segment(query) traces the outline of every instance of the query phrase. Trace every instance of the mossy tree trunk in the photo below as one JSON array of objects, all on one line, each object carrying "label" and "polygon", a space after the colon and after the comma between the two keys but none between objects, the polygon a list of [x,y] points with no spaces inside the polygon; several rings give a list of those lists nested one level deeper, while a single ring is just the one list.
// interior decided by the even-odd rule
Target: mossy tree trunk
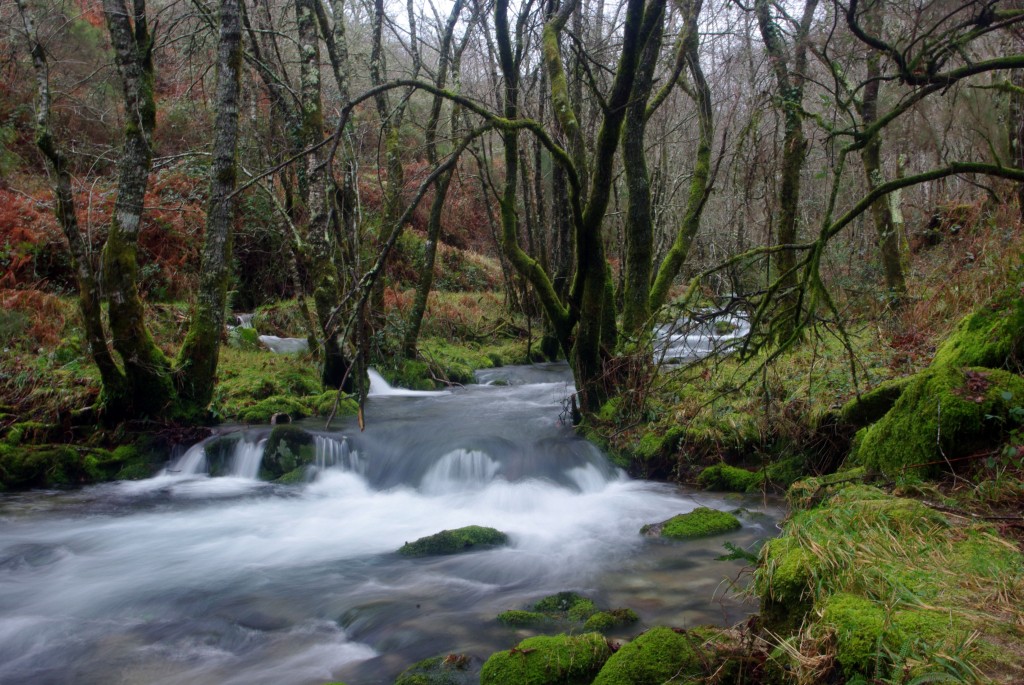
[{"label": "mossy tree trunk", "polygon": [[216,93],[216,116],[214,124],[213,158],[200,279],[200,287],[188,334],[178,356],[176,377],[183,413],[201,416],[210,402],[215,384],[230,272],[232,229],[235,212],[234,192],[237,178],[237,149],[239,126],[239,101],[241,70],[241,25],[239,0],[221,0]]},{"label": "mossy tree trunk", "polygon": [[[754,0],[754,9],[760,31],[776,81],[776,95],[783,118],[783,142],[778,201],[778,220],[775,227],[775,244],[780,245],[792,245],[797,241],[802,169],[806,154],[806,143],[803,130],[803,98],[807,64],[807,38],[818,0],[805,0],[802,16],[792,43],[792,59],[789,54],[782,30],[773,18],[772,3],[768,0]],[[796,255],[791,249],[778,252],[775,275],[778,279],[781,296],[779,314],[773,324],[779,339],[787,340],[794,334],[800,317],[797,288]]]},{"label": "mossy tree trunk", "polygon": [[[1018,168],[1024,168],[1024,69],[1014,69],[1011,78],[1010,113],[1008,118],[1009,138],[1012,154],[1012,164]],[[1024,222],[1024,183],[1017,183],[1017,194],[1018,208],[1022,222]]]},{"label": "mossy tree trunk", "polygon": [[113,48],[124,101],[124,140],[119,160],[118,189],[108,236],[103,252],[103,281],[114,348],[121,358],[126,383],[117,390],[119,397],[108,392],[107,407],[115,414],[156,417],[168,413],[174,401],[170,362],[156,345],[144,322],[144,307],[138,287],[137,247],[149,174],[153,158],[152,135],[156,120],[154,93],[153,37],[148,30],[145,0],[135,0],[130,11],[123,0],[103,0],[104,13]]},{"label": "mossy tree trunk", "polygon": [[[434,186],[434,196],[429,213],[423,263],[403,339],[402,348],[403,355],[408,358],[414,358],[429,295],[433,285],[435,260],[442,227],[442,213],[454,171],[454,168],[442,174]],[[441,40],[439,61],[435,83],[439,89],[447,88],[448,73],[450,68],[457,89],[461,55],[466,42],[452,55],[452,44],[456,24],[463,5],[462,0],[456,0],[449,15]],[[438,130],[444,98],[435,94],[425,132],[428,165],[435,167],[438,162]],[[453,103],[450,115],[450,135],[454,138],[458,125],[461,109],[457,103]]]},{"label": "mossy tree trunk", "polygon": [[684,18],[683,35],[681,41],[681,55],[693,80],[686,90],[697,106],[698,120],[698,144],[687,197],[687,203],[672,244],[658,270],[649,294],[649,309],[652,313],[666,303],[670,287],[684,265],[698,231],[711,180],[711,160],[714,125],[711,91],[700,63],[699,46],[698,19],[703,5],[702,0],[685,0],[677,3]]},{"label": "mossy tree trunk", "polygon": [[[884,275],[887,299],[894,308],[905,300],[907,292],[900,250],[900,237],[888,197],[872,204],[871,212],[878,236],[878,243]],[[881,81],[881,57],[876,51],[870,51],[866,61],[866,76],[863,96],[858,106],[864,127],[870,129],[878,120],[878,104]],[[880,133],[873,136],[860,152],[869,191],[885,182],[881,161],[882,139]],[[881,3],[876,3],[865,18],[865,25],[871,32],[879,32],[882,22]]]}]

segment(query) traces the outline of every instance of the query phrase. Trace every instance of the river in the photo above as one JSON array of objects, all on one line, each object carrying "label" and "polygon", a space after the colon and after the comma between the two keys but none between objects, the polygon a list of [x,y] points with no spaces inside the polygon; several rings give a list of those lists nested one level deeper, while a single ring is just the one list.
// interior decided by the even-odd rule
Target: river
[{"label": "river", "polygon": [[[560,420],[563,399],[571,392],[571,375],[564,364],[487,370],[478,374],[479,384],[440,393],[408,394],[377,382],[367,405],[365,433],[348,419],[322,434],[322,421],[309,423],[326,464],[308,484],[273,485],[249,477],[267,427],[244,429],[236,475],[213,478],[178,467],[150,480],[102,484],[71,491],[45,491],[0,495],[0,683],[103,685],[311,685],[338,680],[354,685],[389,683],[408,665],[425,657],[452,652],[470,654],[476,667],[493,651],[510,647],[527,634],[496,623],[499,611],[526,607],[547,594],[574,589],[605,607],[632,607],[642,620],[622,636],[659,624],[687,627],[703,623],[730,624],[754,609],[726,592],[743,565],[715,560],[727,540],[745,547],[773,534],[782,511],[776,502],[682,490],[668,484],[631,480]],[[700,506],[746,510],[741,531],[699,541],[670,543],[640,537],[638,528]],[[438,531],[473,524],[496,527],[510,535],[507,547],[448,557],[409,559],[394,553],[404,543]]]}]

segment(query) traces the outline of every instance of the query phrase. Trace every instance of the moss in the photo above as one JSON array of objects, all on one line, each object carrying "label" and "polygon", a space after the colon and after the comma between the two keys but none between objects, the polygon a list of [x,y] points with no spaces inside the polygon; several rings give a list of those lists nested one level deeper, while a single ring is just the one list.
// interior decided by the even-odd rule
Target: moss
[{"label": "moss", "polygon": [[586,621],[584,625],[583,630],[587,632],[595,632],[606,633],[616,629],[631,625],[639,621],[639,617],[632,609],[626,608],[620,608],[607,611],[601,611],[590,616]]},{"label": "moss", "polygon": [[92,482],[100,475],[97,468],[98,461],[92,451],[84,450],[80,451],[70,446],[13,446],[0,443],[0,489],[20,489],[50,487],[64,487]]},{"label": "moss", "polygon": [[893,379],[883,382],[868,392],[852,399],[844,405],[840,411],[839,419],[844,423],[858,427],[862,427],[878,421],[892,408],[907,387],[913,381],[913,375],[901,378]]},{"label": "moss", "polygon": [[613,422],[617,417],[621,405],[622,399],[618,396],[607,401],[597,412],[596,417],[598,420],[606,422]]},{"label": "moss", "polygon": [[278,480],[282,482],[293,482],[305,480],[305,468],[315,462],[315,449],[313,435],[294,425],[278,425],[273,429],[266,443],[260,469],[261,480]]},{"label": "moss", "polygon": [[961,321],[957,327],[937,350],[932,363],[932,367],[943,366],[957,368],[965,367],[1014,368],[1021,362],[1024,349],[1024,301],[1021,297],[1019,289],[1011,287],[995,296],[987,303]]},{"label": "moss", "polygon": [[868,676],[906,666],[911,660],[920,667],[935,658],[936,653],[953,653],[964,643],[968,633],[961,621],[952,615],[923,608],[889,609],[884,604],[867,598],[846,593],[836,593],[825,601],[821,613],[820,626],[833,635],[836,648],[836,659],[847,676],[858,674]]},{"label": "moss", "polygon": [[238,418],[247,423],[268,424],[277,413],[286,415],[292,420],[300,419],[309,415],[310,411],[308,407],[298,400],[292,397],[281,395],[276,395],[260,401],[254,405],[243,410],[238,413]]},{"label": "moss", "polygon": [[469,656],[458,654],[448,654],[433,657],[420,661],[408,668],[399,675],[394,685],[468,685],[476,681],[469,669],[470,660]]},{"label": "moss", "polygon": [[59,425],[34,421],[23,421],[12,424],[9,428],[5,440],[9,445],[30,444],[40,444],[59,440],[61,430]]},{"label": "moss", "polygon": [[402,555],[416,557],[434,555],[443,555],[452,554],[507,544],[508,538],[506,534],[492,528],[477,526],[469,526],[452,530],[444,530],[436,534],[418,539],[411,543],[404,544],[397,552]]},{"label": "moss", "polygon": [[649,630],[623,646],[609,659],[595,679],[592,685],[661,685],[665,683],[681,683],[694,682],[706,673],[703,667],[708,655],[704,639],[693,631],[677,631],[667,627],[659,627]]},{"label": "moss", "polygon": [[611,650],[603,637],[596,632],[573,636],[563,635],[533,637],[522,641],[514,649],[493,653],[483,666],[480,675],[481,685],[584,685],[589,684],[611,655]]},{"label": "moss", "polygon": [[909,474],[925,477],[936,473],[959,458],[982,448],[999,446],[1004,427],[1010,423],[1010,412],[1024,397],[1024,379],[1008,372],[992,369],[963,369],[951,367],[934,367],[915,376],[891,410],[881,419],[858,436],[854,458],[855,462],[889,475]]},{"label": "moss", "polygon": [[888,621],[884,610],[876,603],[864,598],[843,593],[839,593],[829,598],[825,604],[821,620],[824,625],[833,629],[835,635],[837,660],[848,673],[867,670],[873,663],[881,645]]},{"label": "moss", "polygon": [[786,498],[792,508],[799,509],[808,508],[820,502],[823,497],[849,482],[863,481],[868,477],[867,470],[863,467],[858,467],[823,476],[807,478],[794,482],[787,491]]},{"label": "moss", "polygon": [[766,625],[776,632],[785,633],[797,628],[811,607],[810,591],[820,570],[820,560],[801,546],[795,538],[786,536],[768,541],[760,551],[760,563],[754,575],[755,590],[761,599],[761,614]]},{"label": "moss", "polygon": [[644,433],[637,444],[634,450],[637,457],[644,461],[651,461],[658,457],[664,457],[674,452],[678,447],[680,440],[688,434],[683,426],[672,426],[663,432],[657,428]]},{"label": "moss", "polygon": [[688,513],[681,514],[659,524],[645,526],[640,530],[641,534],[652,535],[656,534],[669,539],[683,540],[717,535],[741,528],[741,524],[738,518],[732,514],[704,507],[699,507]]},{"label": "moss", "polygon": [[567,614],[576,606],[582,604],[592,605],[594,603],[590,599],[571,591],[565,591],[556,594],[547,596],[537,602],[534,606],[535,611],[551,614]]},{"label": "moss", "polygon": [[551,622],[551,617],[546,614],[534,611],[514,610],[509,610],[500,613],[497,617],[498,622],[513,627],[532,627],[541,625]]},{"label": "moss", "polygon": [[309,406],[317,416],[329,416],[335,407],[335,402],[337,402],[336,416],[348,416],[358,414],[358,403],[350,397],[346,396],[339,398],[336,390],[329,390],[312,397],[307,400]]},{"label": "moss", "polygon": [[709,490],[744,493],[758,490],[764,478],[764,474],[760,472],[754,472],[720,463],[704,469],[699,475],[697,481],[702,488]]}]

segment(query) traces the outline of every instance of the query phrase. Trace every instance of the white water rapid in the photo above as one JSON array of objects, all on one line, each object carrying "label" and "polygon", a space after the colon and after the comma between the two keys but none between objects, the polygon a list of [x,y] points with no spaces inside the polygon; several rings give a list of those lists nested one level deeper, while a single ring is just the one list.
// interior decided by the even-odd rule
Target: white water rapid
[{"label": "white water rapid", "polygon": [[[501,610],[525,607],[549,593],[576,589],[608,607],[632,606],[644,626],[733,622],[751,609],[725,596],[726,579],[738,575],[738,562],[714,562],[726,540],[745,546],[772,534],[779,510],[758,500],[725,498],[627,478],[596,449],[558,421],[569,377],[564,366],[493,369],[482,377],[507,383],[504,387],[479,385],[434,396],[375,396],[367,404],[365,433],[351,422],[326,435],[309,423],[316,455],[312,482],[280,486],[255,479],[269,427],[245,430],[229,448],[195,447],[158,478],[88,487],[77,491],[0,494],[0,683],[100,685],[315,685],[340,680],[352,685],[388,684],[408,665],[427,656],[457,652],[472,655],[476,668],[489,653],[515,644],[522,636],[494,621]],[[750,508],[741,531],[700,541],[669,544],[639,536],[639,527],[697,507]],[[448,557],[409,559],[394,553],[406,541],[464,525],[492,526],[509,534],[509,546]]]}]

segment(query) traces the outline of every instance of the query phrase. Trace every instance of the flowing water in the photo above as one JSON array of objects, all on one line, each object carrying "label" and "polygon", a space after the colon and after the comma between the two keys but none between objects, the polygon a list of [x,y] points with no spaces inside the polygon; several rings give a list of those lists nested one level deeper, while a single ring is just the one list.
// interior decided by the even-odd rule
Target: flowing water
[{"label": "flowing water", "polygon": [[[0,683],[100,685],[312,684],[341,679],[352,685],[390,683],[407,664],[438,653],[461,652],[480,660],[526,635],[494,621],[500,610],[525,607],[545,595],[565,590],[584,592],[606,607],[632,606],[644,626],[735,622],[752,609],[727,595],[728,582],[742,570],[737,562],[715,562],[725,540],[747,547],[773,534],[781,510],[772,503],[682,491],[669,485],[627,479],[597,449],[560,422],[563,401],[572,388],[564,364],[489,370],[478,377],[482,384],[446,392],[410,395],[376,379],[362,434],[350,421],[324,433],[313,423],[318,463],[306,485],[274,485],[254,480],[268,428],[246,430],[234,448],[224,477],[207,477],[204,447],[191,448],[165,473],[151,480],[105,484],[68,492],[35,492],[0,496]],[[639,528],[700,506],[749,509],[741,531],[699,541],[667,543],[638,536]],[[510,535],[510,546],[448,557],[409,559],[394,553],[404,543],[438,531],[473,524],[496,527]]]}]

